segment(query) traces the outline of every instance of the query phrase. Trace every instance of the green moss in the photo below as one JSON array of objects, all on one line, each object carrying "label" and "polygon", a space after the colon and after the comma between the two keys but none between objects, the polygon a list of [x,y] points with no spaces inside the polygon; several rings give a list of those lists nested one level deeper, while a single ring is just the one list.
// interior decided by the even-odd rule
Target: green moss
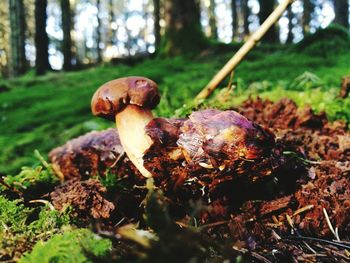
[{"label": "green moss", "polygon": [[59,232],[62,226],[69,224],[70,218],[67,212],[68,211],[61,213],[55,210],[51,210],[49,206],[33,208],[35,207],[29,208],[24,205],[21,200],[17,200],[11,201],[0,195],[0,260],[16,260],[25,252],[31,249],[34,244],[39,240],[45,240],[54,233]]},{"label": "green moss", "polygon": [[76,230],[70,231],[63,234],[59,234],[55,235],[46,242],[40,241],[35,245],[31,253],[25,255],[18,261],[22,263],[35,263],[39,262],[46,263],[53,262],[72,263],[95,262],[99,259],[101,261],[106,258],[111,249],[111,242],[96,235],[87,229],[78,229]]},{"label": "green moss", "polygon": [[23,230],[26,226],[26,220],[28,216],[32,211],[32,209],[26,208],[22,203],[21,205],[20,200],[10,201],[4,197],[0,195],[0,220],[1,222],[0,227],[0,231],[4,231],[5,230],[10,229],[14,232],[18,232],[23,231]]},{"label": "green moss", "polygon": [[51,191],[55,185],[57,185],[59,181],[57,177],[54,173],[50,164],[47,163],[39,153],[38,151],[34,151],[36,156],[42,164],[42,166],[38,166],[34,168],[30,167],[22,167],[21,172],[16,175],[10,175],[6,176],[3,180],[6,185],[0,185],[0,193],[1,191],[5,194],[10,191],[15,190],[20,193],[28,199],[38,197]]}]

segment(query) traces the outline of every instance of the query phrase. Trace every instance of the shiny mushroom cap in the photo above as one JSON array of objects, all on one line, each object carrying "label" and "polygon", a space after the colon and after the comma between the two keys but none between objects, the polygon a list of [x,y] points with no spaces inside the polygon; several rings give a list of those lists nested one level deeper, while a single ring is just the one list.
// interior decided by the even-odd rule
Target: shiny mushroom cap
[{"label": "shiny mushroom cap", "polygon": [[93,95],[91,103],[91,107],[93,115],[112,120],[114,120],[116,114],[128,105],[136,105],[143,108],[152,109],[157,106],[160,100],[160,97],[157,84],[153,81],[144,77],[133,76],[116,79],[108,82],[102,85]]}]

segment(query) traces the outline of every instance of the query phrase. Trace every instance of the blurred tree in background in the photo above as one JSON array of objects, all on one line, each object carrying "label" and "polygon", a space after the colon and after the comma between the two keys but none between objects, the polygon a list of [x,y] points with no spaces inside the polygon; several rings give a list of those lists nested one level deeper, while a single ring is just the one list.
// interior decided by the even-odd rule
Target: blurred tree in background
[{"label": "blurred tree in background", "polygon": [[239,24],[238,13],[239,4],[239,0],[231,0],[231,4],[232,28],[232,41],[235,41],[236,37],[238,33]]},{"label": "blurred tree in background", "polygon": [[335,18],[335,23],[337,23],[343,26],[348,29],[349,29],[349,1],[347,0],[334,0]]},{"label": "blurred tree in background", "polygon": [[48,58],[49,57],[48,50],[48,35],[46,31],[46,27],[47,15],[46,11],[47,7],[47,0],[35,0],[35,31],[36,29],[35,38],[36,60],[35,64],[36,70],[37,75],[43,75],[46,71],[50,69],[50,66]]},{"label": "blurred tree in background", "polygon": [[314,10],[314,5],[313,0],[304,0],[304,4],[303,7],[304,9],[302,19],[302,23],[303,31],[304,35],[310,32],[310,28],[311,16]]},{"label": "blurred tree in background", "polygon": [[153,0],[153,15],[154,23],[153,21],[154,27],[155,43],[155,47],[157,50],[160,46],[161,36],[160,17],[161,16],[160,9],[160,0]]},{"label": "blurred tree in background", "polygon": [[200,10],[198,1],[194,0],[188,0],[184,1],[180,0],[166,0],[164,6],[165,33],[162,42],[162,54],[169,56],[184,54],[185,52],[192,53],[201,50],[208,46],[208,42],[202,31],[200,21]]},{"label": "blurred tree in background", "polygon": [[[259,19],[261,25],[273,11],[275,7],[275,0],[259,0],[260,6]],[[262,41],[268,42],[271,43],[275,43],[279,42],[279,41],[277,33],[277,29],[276,25],[273,25],[267,32],[263,38]]]},{"label": "blurred tree in background", "polygon": [[63,65],[63,69],[66,70],[71,70],[72,68],[72,45],[71,32],[72,28],[71,24],[72,17],[71,12],[70,1],[68,0],[60,0],[61,2],[61,6],[62,28],[63,34],[62,47],[62,51],[64,59]]},{"label": "blurred tree in background", "polygon": [[286,43],[292,43],[293,41],[293,22],[294,14],[293,14],[291,6],[289,6],[287,10],[288,26],[288,33],[286,41]]},{"label": "blurred tree in background", "polygon": [[[259,27],[281,0],[142,0],[138,1],[130,0],[7,0],[0,7],[0,72],[3,77],[18,76],[26,72],[29,67],[35,68],[37,74],[44,74],[48,69],[59,70],[67,70],[78,69],[105,61],[123,61],[123,57],[145,58],[154,53],[170,56],[197,53],[211,46],[211,39],[227,43],[234,41],[243,41]],[[269,43],[291,43],[301,40],[305,34],[314,32],[319,27],[324,27],[333,21],[349,29],[349,0],[296,0],[288,9],[276,25],[270,29],[263,41]]]},{"label": "blurred tree in background", "polygon": [[25,73],[26,69],[25,46],[25,24],[26,26],[25,20],[23,0],[9,0],[9,14],[11,33],[11,39],[10,37],[11,47],[10,74],[15,77]]},{"label": "blurred tree in background", "polygon": [[[243,19],[243,26],[244,30],[243,31],[244,35],[249,35],[249,22],[250,10],[248,4],[248,0],[241,0],[241,11]],[[260,7],[260,13],[265,9],[261,7]],[[266,3],[265,2],[263,6],[265,6]]]},{"label": "blurred tree in background", "polygon": [[215,0],[210,0],[209,2],[209,6],[208,10],[209,10],[208,14],[209,20],[209,25],[210,31],[209,36],[214,39],[217,39],[218,37],[218,32],[216,19],[216,15],[215,11],[216,5]]},{"label": "blurred tree in background", "polygon": [[8,76],[9,55],[10,51],[9,49],[10,45],[9,46],[10,32],[10,27],[8,7],[7,2],[3,3],[5,4],[0,5],[0,18],[1,16],[0,23],[0,70],[1,76]]}]

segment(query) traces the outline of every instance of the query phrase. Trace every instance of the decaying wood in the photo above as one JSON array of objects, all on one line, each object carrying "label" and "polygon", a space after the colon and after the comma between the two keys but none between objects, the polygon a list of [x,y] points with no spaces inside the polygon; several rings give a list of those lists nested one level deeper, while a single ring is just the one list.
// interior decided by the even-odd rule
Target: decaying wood
[{"label": "decaying wood", "polygon": [[66,180],[74,178],[84,179],[99,175],[103,176],[110,172],[114,172],[118,171],[122,174],[140,175],[136,168],[126,156],[120,142],[117,130],[111,128],[103,131],[95,131],[91,132],[69,141],[63,145],[52,150],[49,154],[50,161],[51,161],[55,172],[62,180]]},{"label": "decaying wood", "polygon": [[205,99],[212,94],[212,93],[225,77],[229,75],[239,64],[243,59],[254,47],[261,39],[269,29],[280,17],[287,8],[294,0],[285,0],[278,5],[278,6],[264,22],[258,30],[253,34],[249,38],[241,48],[237,52],[226,64],[213,78],[201,92],[196,96],[195,100],[198,102]]}]

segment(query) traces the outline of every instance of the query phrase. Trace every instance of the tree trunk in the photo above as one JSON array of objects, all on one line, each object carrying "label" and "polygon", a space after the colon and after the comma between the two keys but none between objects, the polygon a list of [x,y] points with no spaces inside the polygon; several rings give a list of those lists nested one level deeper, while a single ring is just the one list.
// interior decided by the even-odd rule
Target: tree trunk
[{"label": "tree trunk", "polygon": [[248,4],[248,0],[241,0],[241,7],[243,18],[243,30],[244,36],[248,36],[250,32],[249,29],[249,20],[250,10]]},{"label": "tree trunk", "polygon": [[35,27],[36,31],[35,36],[36,58],[36,62],[35,66],[37,75],[43,75],[46,71],[50,69],[50,66],[48,58],[48,43],[49,45],[48,35],[46,31],[46,25],[47,15],[46,11],[47,5],[47,0],[35,0]]},{"label": "tree trunk", "polygon": [[237,0],[231,0],[231,4],[232,20],[232,41],[235,41],[235,37],[237,36],[238,30],[239,21],[238,16],[238,5]]},{"label": "tree trunk", "polygon": [[9,14],[10,18],[11,38],[10,36],[11,44],[11,75],[14,77],[24,74],[26,70],[25,45],[25,20],[23,0],[9,0]]},{"label": "tree trunk", "polygon": [[[261,25],[272,12],[273,12],[274,8],[275,0],[259,0],[260,8],[259,17],[260,23]],[[267,31],[267,32],[263,38],[262,41],[264,42],[275,43],[279,42],[279,40],[277,32],[277,28],[275,24]]]},{"label": "tree trunk", "polygon": [[100,10],[100,0],[96,0],[97,14],[96,18],[97,18],[96,36],[96,47],[97,59],[97,63],[103,62],[102,61],[102,57],[100,45],[101,41],[101,27]]},{"label": "tree trunk", "polygon": [[287,38],[286,43],[291,43],[293,42],[293,38],[294,38],[292,30],[293,30],[293,23],[292,21],[294,16],[292,10],[291,6],[289,6],[287,10],[288,24],[288,34]]},{"label": "tree trunk", "polygon": [[346,0],[334,0],[335,19],[335,23],[336,23],[343,26],[347,29],[349,29],[349,2]]},{"label": "tree trunk", "polygon": [[160,31],[161,31],[160,24],[160,0],[153,0],[153,5],[154,27],[155,45],[156,52],[158,52],[160,45],[161,40],[161,36]]},{"label": "tree trunk", "polygon": [[209,24],[210,32],[209,36],[214,39],[217,39],[218,37],[218,32],[216,19],[215,8],[215,0],[210,0],[210,3],[208,11],[209,19]]},{"label": "tree trunk", "polygon": [[304,35],[310,32],[310,29],[311,15],[314,9],[314,5],[312,2],[312,0],[304,0],[304,8],[302,20],[303,33]]},{"label": "tree trunk", "polygon": [[71,28],[71,13],[70,4],[69,0],[61,0],[62,25],[63,35],[62,47],[62,51],[64,58],[63,69],[66,70],[71,70],[72,68],[72,52],[71,47],[72,49]]},{"label": "tree trunk", "polygon": [[165,20],[166,24],[165,33],[162,43],[162,48],[161,52],[163,55],[170,56],[184,54],[194,54],[199,52],[208,46],[208,41],[201,30],[199,3],[195,0],[165,0],[164,6],[165,10]]}]

